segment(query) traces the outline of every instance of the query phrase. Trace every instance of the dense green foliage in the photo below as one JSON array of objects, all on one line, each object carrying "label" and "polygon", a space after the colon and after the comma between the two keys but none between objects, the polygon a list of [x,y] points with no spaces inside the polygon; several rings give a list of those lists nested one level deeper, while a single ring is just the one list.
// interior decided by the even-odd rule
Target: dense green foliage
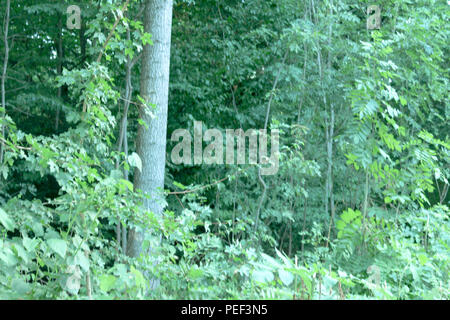
[{"label": "dense green foliage", "polygon": [[[0,44],[0,66],[5,65],[5,107],[0,105],[3,149],[0,165],[0,298],[7,299],[448,299],[450,295],[450,226],[448,186],[450,177],[448,20],[450,7],[445,0],[373,0],[383,10],[380,30],[366,30],[367,8],[373,1],[327,0],[229,0],[175,1],[173,15],[168,130],[168,141],[174,129],[185,128],[192,132],[195,119],[208,128],[264,128],[266,110],[270,108],[269,129],[280,129],[280,167],[277,175],[265,176],[261,184],[257,165],[174,165],[169,157],[174,143],[168,142],[166,167],[166,210],[162,216],[141,209],[143,194],[133,187],[133,176],[145,160],[136,155],[135,138],[140,123],[137,106],[143,102],[139,94],[140,56],[143,46],[153,42],[142,26],[142,1],[132,0],[122,18],[123,0],[78,1],[82,14],[81,30],[66,28],[66,10],[70,1],[21,0],[11,2],[8,36],[8,61],[5,57],[4,27]],[[126,255],[125,231],[134,228],[150,230],[143,245],[152,252],[135,259]],[[125,147],[118,148],[120,124],[127,109]],[[160,283],[148,291],[148,283],[158,277]],[[0,16],[6,13],[6,1],[0,2]],[[119,23],[108,40],[115,21]]]}]

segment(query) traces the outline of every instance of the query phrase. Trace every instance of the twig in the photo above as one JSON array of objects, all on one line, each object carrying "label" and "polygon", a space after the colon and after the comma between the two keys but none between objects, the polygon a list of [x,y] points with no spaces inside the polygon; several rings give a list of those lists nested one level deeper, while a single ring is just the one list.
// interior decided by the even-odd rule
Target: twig
[{"label": "twig", "polygon": [[182,203],[178,196],[178,195],[175,194],[175,196],[182,207],[184,210],[185,208]]},{"label": "twig", "polygon": [[179,191],[169,192],[168,195],[179,195],[191,193],[195,192],[202,189],[207,188],[211,186],[215,185],[228,179],[230,177],[228,176],[226,177],[208,185],[199,187],[194,189],[182,191]]},{"label": "twig", "polygon": [[134,102],[130,100],[120,97],[119,98],[119,99],[131,104],[138,105],[136,106],[141,106],[141,104],[139,103]]},{"label": "twig", "polygon": [[7,141],[1,137],[0,136],[0,141],[1,141],[3,145],[8,144],[9,144],[14,147],[21,150],[32,150],[32,148],[30,147],[24,147],[15,145]]}]

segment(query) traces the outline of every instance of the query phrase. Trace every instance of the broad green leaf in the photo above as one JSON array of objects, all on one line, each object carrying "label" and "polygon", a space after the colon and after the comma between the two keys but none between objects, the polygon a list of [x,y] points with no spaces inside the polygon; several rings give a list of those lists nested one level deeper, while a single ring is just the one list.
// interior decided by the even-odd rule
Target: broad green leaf
[{"label": "broad green leaf", "polygon": [[23,280],[24,279],[17,278],[12,280],[11,287],[15,292],[22,296],[26,295],[31,289],[31,285]]},{"label": "broad green leaf", "polygon": [[133,185],[130,181],[123,179],[121,179],[120,182],[128,188],[128,190],[132,192],[133,190]]},{"label": "broad green leaf", "polygon": [[4,262],[7,266],[11,267],[16,265],[18,262],[17,257],[16,259],[15,255],[10,248],[0,248],[0,260]]},{"label": "broad green leaf", "polygon": [[101,275],[99,279],[100,283],[100,289],[105,292],[107,292],[114,288],[117,279],[115,276],[111,275]]},{"label": "broad green leaf", "polygon": [[136,269],[132,266],[131,265],[130,271],[135,277],[136,286],[139,287],[145,287],[145,279],[143,275],[140,271]]},{"label": "broad green leaf", "polygon": [[142,162],[138,154],[134,152],[129,156],[128,157],[128,161],[130,165],[135,167],[138,168],[139,171],[142,171]]},{"label": "broad green leaf", "polygon": [[65,241],[61,239],[57,239],[54,238],[50,239],[49,239],[46,241],[49,246],[52,250],[63,258],[65,257],[67,249],[67,245]]},{"label": "broad green leaf", "polygon": [[13,221],[1,207],[0,209],[0,223],[9,231],[13,231],[15,227],[15,225]]},{"label": "broad green leaf", "polygon": [[285,269],[281,269],[278,271],[280,279],[284,285],[288,286],[293,282],[294,278],[294,276],[290,272],[283,270]]},{"label": "broad green leaf", "polygon": [[30,254],[31,253],[27,252],[23,246],[19,244],[16,243],[12,245],[12,246],[16,252],[19,258],[20,257],[22,259],[24,263],[28,263],[29,262]]},{"label": "broad green leaf", "polygon": [[74,258],[74,264],[79,265],[83,270],[84,271],[88,271],[90,266],[90,264],[89,260],[86,256],[84,252],[81,249],[76,255]]},{"label": "broad green leaf", "polygon": [[274,277],[273,273],[271,271],[267,270],[255,270],[252,275],[253,280],[254,280],[261,283],[267,283],[273,281]]}]

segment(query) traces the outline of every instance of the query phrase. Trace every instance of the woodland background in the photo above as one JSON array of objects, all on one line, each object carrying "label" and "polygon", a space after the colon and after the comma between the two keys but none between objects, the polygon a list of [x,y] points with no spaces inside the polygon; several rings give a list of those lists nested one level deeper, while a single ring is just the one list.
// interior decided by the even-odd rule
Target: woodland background
[{"label": "woodland background", "polygon": [[[345,0],[228,0],[174,1],[164,0],[128,1],[106,0],[85,1],[1,0],[2,26],[0,44],[1,99],[0,202],[0,299],[448,299],[450,286],[449,158],[449,27],[450,7],[445,0],[391,0],[369,1]],[[260,177],[258,165],[175,165],[170,161],[171,133],[181,127],[193,132],[193,120],[202,121],[205,128],[266,128],[280,130],[280,169],[276,175]],[[166,81],[169,89],[153,92],[158,100],[168,93],[167,115],[159,113],[160,104],[145,98],[145,75],[153,72]],[[151,137],[160,150],[145,152],[137,147],[140,127],[168,134]],[[375,4],[381,8],[381,29],[366,30],[367,6]],[[67,29],[67,6],[78,5],[81,10],[81,29]],[[153,177],[165,186],[158,205],[146,196],[145,188],[154,188]],[[169,49],[160,61],[147,59],[160,48]],[[152,30],[148,28],[152,21],[163,21],[170,27]],[[163,8],[172,14],[172,21],[160,20]],[[139,172],[152,172],[145,181],[137,178]],[[162,39],[171,39],[170,49]]]}]

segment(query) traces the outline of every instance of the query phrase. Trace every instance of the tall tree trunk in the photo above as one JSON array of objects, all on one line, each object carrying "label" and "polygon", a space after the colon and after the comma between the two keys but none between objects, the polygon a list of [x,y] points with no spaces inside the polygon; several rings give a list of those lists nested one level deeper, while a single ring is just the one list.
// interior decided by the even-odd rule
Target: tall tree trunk
[{"label": "tall tree trunk", "polygon": [[[154,110],[150,109],[156,117],[152,118],[146,111],[147,106],[140,106],[140,118],[144,120],[148,127],[140,126],[138,130],[137,141],[137,151],[142,161],[142,171],[136,170],[134,184],[135,188],[143,191],[149,198],[144,201],[144,209],[157,214],[162,214],[165,202],[163,194],[164,182],[167,124],[168,97],[172,16],[173,0],[146,0],[144,18],[144,31],[152,34],[153,45],[145,45],[143,53],[141,71],[141,95],[148,104],[152,104],[156,106]],[[135,230],[130,230],[129,235],[127,255],[135,257],[141,254],[144,234]]]},{"label": "tall tree trunk", "polygon": [[[9,56],[8,33],[9,29],[10,15],[10,0],[7,0],[6,5],[4,23],[3,33],[4,37],[3,39],[5,48],[3,68],[1,80],[1,106],[3,110],[2,115],[3,121],[6,116],[6,110],[5,85],[7,72],[7,68]],[[5,131],[5,125],[1,123],[1,128],[0,159],[0,166],[3,162],[3,159],[5,144],[4,145]]]},{"label": "tall tree trunk", "polygon": [[[118,147],[119,156],[116,161],[116,169],[119,169],[120,163],[120,155],[123,146],[125,157],[125,159],[128,155],[128,144],[127,131],[128,113],[129,107],[131,102],[133,89],[131,79],[132,73],[132,69],[135,64],[139,58],[137,55],[133,61],[129,55],[127,58],[125,84],[124,104],[123,115],[120,124]],[[127,230],[126,226],[121,228],[121,223],[119,219],[116,228],[116,236],[119,246],[121,245],[123,253],[126,253],[127,243]],[[129,174],[128,169],[123,168],[124,179],[128,181],[129,179]],[[131,41],[131,36],[130,29],[128,26],[127,31],[127,41]]]},{"label": "tall tree trunk", "polygon": [[[62,74],[63,51],[62,27],[62,14],[60,14],[58,22],[58,31],[57,52],[58,57],[57,60],[57,72],[59,76]],[[57,134],[59,129],[60,115],[60,105],[58,105],[57,108],[55,118],[55,131]],[[62,100],[62,86],[58,86],[57,93],[58,99],[61,104]]]},{"label": "tall tree trunk", "polygon": [[327,196],[328,194],[327,204],[329,200],[330,210],[330,220],[327,239],[326,246],[327,247],[330,240],[332,226],[335,214],[334,192],[333,187],[333,143],[335,115],[334,110],[334,106],[335,105],[331,104],[331,111],[330,109],[331,117],[330,121],[327,125],[326,139],[327,149],[327,162],[328,166],[327,171]]},{"label": "tall tree trunk", "polygon": [[86,25],[85,24],[84,19],[82,19],[81,22],[81,26],[79,32],[80,50],[81,57],[80,64],[82,68],[84,67],[84,63],[86,59],[86,44],[87,40],[85,34]]},{"label": "tall tree trunk", "polygon": [[[331,102],[330,111],[330,121],[326,120],[327,125],[326,126],[327,162],[328,166],[327,171],[327,192],[326,192],[328,196],[326,200],[330,207],[330,220],[327,239],[326,246],[327,248],[329,243],[331,235],[331,231],[335,214],[334,192],[333,175],[333,140],[334,136],[335,116],[334,104]],[[328,45],[329,49],[328,54],[327,66],[328,70],[328,76],[330,81],[332,69],[331,71],[332,54],[331,50],[332,40],[332,29],[333,23],[329,23]],[[329,4],[329,19],[333,20],[333,0]],[[325,94],[323,99],[326,99]]]}]

